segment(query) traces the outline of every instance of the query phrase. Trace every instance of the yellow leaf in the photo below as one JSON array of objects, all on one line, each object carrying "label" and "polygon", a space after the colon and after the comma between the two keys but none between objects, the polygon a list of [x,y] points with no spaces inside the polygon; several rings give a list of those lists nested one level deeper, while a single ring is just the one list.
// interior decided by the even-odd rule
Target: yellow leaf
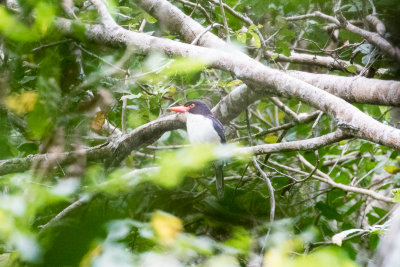
[{"label": "yellow leaf", "polygon": [[103,125],[105,122],[106,116],[104,112],[100,111],[98,112],[96,112],[96,116],[92,121],[92,125],[91,125],[93,129],[97,131],[101,130]]},{"label": "yellow leaf", "polygon": [[264,266],[284,266],[286,262],[286,258],[285,257],[280,250],[275,248],[276,249],[272,249],[266,252],[264,256]]},{"label": "yellow leaf", "polygon": [[10,96],[5,99],[5,106],[8,108],[12,110],[19,115],[21,115],[25,113],[33,110],[38,96],[36,92],[26,92],[19,95]]},{"label": "yellow leaf", "polygon": [[385,171],[391,174],[398,174],[396,173],[400,172],[400,170],[397,166],[385,165],[383,167]]},{"label": "yellow leaf", "polygon": [[272,134],[268,134],[265,138],[265,142],[268,143],[276,143],[278,139],[278,137]]},{"label": "yellow leaf", "polygon": [[91,267],[92,265],[92,260],[97,257],[102,253],[103,249],[103,248],[102,244],[99,244],[99,245],[88,251],[83,257],[81,261],[79,266],[82,267]]},{"label": "yellow leaf", "polygon": [[232,81],[227,84],[228,87],[231,87],[244,83],[240,80],[234,80]]},{"label": "yellow leaf", "polygon": [[180,219],[170,214],[160,211],[156,211],[158,212],[155,212],[152,218],[151,223],[157,234],[157,235],[160,239],[161,243],[166,244],[171,244],[175,238],[175,236],[183,231],[183,225]]}]

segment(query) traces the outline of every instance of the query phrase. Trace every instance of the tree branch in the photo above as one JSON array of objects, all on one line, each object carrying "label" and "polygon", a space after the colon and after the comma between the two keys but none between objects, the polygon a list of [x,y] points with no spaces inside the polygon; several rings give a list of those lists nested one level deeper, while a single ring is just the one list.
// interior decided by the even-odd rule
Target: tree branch
[{"label": "tree branch", "polygon": [[391,44],[384,38],[380,34],[368,31],[360,28],[352,24],[348,20],[340,21],[334,17],[330,16],[318,11],[309,14],[297,16],[287,17],[286,20],[289,21],[293,21],[319,17],[325,19],[343,29],[345,29],[361,36],[367,40],[370,43],[376,46],[386,53],[388,54],[400,62],[400,49],[397,47]]},{"label": "tree branch", "polygon": [[[331,75],[322,75],[303,72],[295,72],[299,74],[294,76],[298,79],[306,81],[319,88],[325,90],[342,98],[349,102],[364,104],[372,104],[392,106],[396,106],[400,105],[400,82],[396,81],[387,81],[375,79],[348,77],[342,77]],[[205,32],[205,29],[198,23],[186,15],[180,10],[165,0],[141,0],[139,4],[143,9],[159,19],[160,23],[165,27],[174,32],[180,34],[187,43],[192,43],[195,38]],[[227,49],[232,52],[247,56],[238,51],[234,51],[222,40],[210,32],[202,36],[201,42],[197,42],[198,45],[212,48]],[[334,64],[332,57],[328,60],[322,56],[320,61],[327,61],[325,63],[330,65]],[[347,98],[344,96],[358,94],[357,102]],[[341,69],[347,65],[341,66],[342,62],[338,61],[337,66]],[[338,86],[338,78],[340,78],[341,84],[345,84],[345,86]],[[230,12],[229,6],[224,4],[225,9]],[[246,88],[244,93],[250,93],[252,91]],[[214,4],[218,4],[218,0],[212,0]],[[384,88],[383,92],[387,93],[380,94],[382,88]],[[250,25],[252,24],[251,20],[246,22]],[[240,97],[244,97],[245,94],[240,94]],[[245,20],[245,17],[238,19]],[[368,90],[373,90],[373,94]],[[347,61],[342,63],[347,64]],[[352,90],[356,91],[354,94]],[[263,92],[266,94],[269,92]]]},{"label": "tree branch", "polygon": [[[348,125],[347,129],[352,129],[356,136],[362,138],[397,149],[400,149],[400,143],[394,140],[400,136],[400,131],[390,127],[386,128],[386,132],[393,137],[383,136],[379,129],[383,129],[380,127],[388,127],[379,123],[346,102],[323,93],[314,87],[310,87],[300,81],[291,79],[280,72],[269,68],[251,59],[239,52],[234,53],[239,56],[232,58],[226,58],[220,53],[221,64],[211,64],[211,66],[233,72],[235,75],[254,87],[261,86],[268,90],[273,89],[273,93],[291,97],[295,97],[320,109]],[[166,7],[171,4],[163,0],[142,0],[141,5],[145,10],[155,15],[161,12],[154,9],[146,9],[149,5],[153,7],[156,5]],[[211,33],[203,37],[205,46],[223,46],[224,42]],[[184,17],[184,15],[179,9],[167,8],[171,13],[163,15],[163,21],[170,25],[175,17]],[[190,24],[195,26],[191,35],[193,37],[198,29],[200,34],[203,28],[196,22],[191,19]],[[322,17],[338,21],[334,18],[323,14],[317,13]],[[184,20],[179,25],[183,28],[189,27]],[[175,23],[174,30],[184,33]],[[190,36],[184,36],[184,38],[190,41]],[[211,37],[208,40],[207,36]],[[384,143],[381,141],[385,139]],[[215,59],[212,55],[211,58]],[[272,93],[271,91],[266,93]]]},{"label": "tree branch", "polygon": [[[143,125],[137,128],[130,133],[115,138],[110,142],[91,148],[83,150],[71,152],[64,152],[62,156],[63,160],[59,163],[64,165],[72,161],[77,153],[81,154],[86,153],[88,160],[97,161],[106,160],[106,166],[116,166],[127,156],[134,150],[152,143],[159,138],[165,132],[185,127],[185,117],[181,115],[169,115]],[[305,150],[314,150],[320,147],[334,143],[350,137],[339,130],[321,137],[304,140],[282,143],[261,145],[249,147],[239,148],[240,152],[258,155],[262,154],[283,152]],[[4,175],[10,173],[20,172],[28,170],[34,161],[45,161],[51,154],[38,154],[22,158],[18,158],[0,161],[0,175]]]},{"label": "tree branch", "polygon": [[256,154],[254,155],[282,152],[296,151],[313,150],[338,142],[345,139],[349,138],[350,136],[340,130],[318,137],[312,138],[310,139],[294,141],[282,143],[267,144],[249,147],[242,148],[241,151],[247,153]]},{"label": "tree branch", "polygon": [[[161,51],[170,56],[178,56],[196,59],[201,58],[209,62],[209,66],[215,68],[231,72],[238,77],[254,88],[266,90],[273,94],[296,98],[316,107],[334,117],[340,122],[344,129],[352,129],[351,133],[358,137],[396,149],[400,149],[400,131],[391,127],[378,122],[345,101],[302,81],[294,78],[284,73],[268,67],[238,52],[232,58],[232,53],[215,49],[200,47],[182,43],[171,40],[149,36],[145,34],[133,32],[126,30],[121,27],[115,28],[111,31],[108,28],[101,25],[91,25],[86,27],[87,37],[93,41],[104,42],[115,45],[127,45],[135,48],[137,53],[148,53],[155,50]],[[72,34],[72,21],[64,19],[57,19],[55,22],[58,28],[66,34]],[[160,0],[157,2],[165,2]]]},{"label": "tree branch", "polygon": [[265,51],[265,55],[275,61],[283,62],[287,62],[301,64],[319,66],[324,67],[330,69],[335,69],[345,71],[347,66],[353,65],[357,67],[356,73],[360,74],[364,67],[357,64],[352,64],[348,61],[343,60],[325,56],[320,56],[308,54],[303,54],[292,52],[290,56],[286,56],[282,54],[276,54],[270,51]]},{"label": "tree branch", "polygon": [[385,80],[371,79],[359,76],[353,77],[347,77],[323,74],[315,74],[297,71],[288,71],[288,74],[324,90],[345,100],[352,103],[392,106],[400,106],[400,82],[391,80]]}]

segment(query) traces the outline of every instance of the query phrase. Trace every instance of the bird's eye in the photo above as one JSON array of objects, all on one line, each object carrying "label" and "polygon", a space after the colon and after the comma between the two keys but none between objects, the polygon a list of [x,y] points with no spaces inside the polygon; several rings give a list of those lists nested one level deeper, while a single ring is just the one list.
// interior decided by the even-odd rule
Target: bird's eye
[{"label": "bird's eye", "polygon": [[195,104],[191,104],[190,107],[190,108],[194,108],[195,106]]}]

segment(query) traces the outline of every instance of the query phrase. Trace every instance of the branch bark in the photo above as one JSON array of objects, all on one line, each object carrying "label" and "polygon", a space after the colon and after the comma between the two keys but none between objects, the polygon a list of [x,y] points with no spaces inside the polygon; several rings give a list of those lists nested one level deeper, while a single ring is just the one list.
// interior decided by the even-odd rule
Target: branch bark
[{"label": "branch bark", "polygon": [[[304,72],[297,72],[296,78],[308,82],[312,80],[311,84],[336,95],[340,97],[348,95],[357,95],[360,102],[353,102],[363,104],[373,104],[391,106],[400,106],[399,98],[400,94],[400,82],[396,81],[385,81],[374,79],[359,79],[352,77],[341,77],[341,84],[352,85],[343,87],[338,86],[336,76],[332,75],[321,75]],[[163,0],[142,0],[138,3],[143,9],[158,19],[161,25],[168,29],[180,35],[186,43],[192,43],[195,38],[203,34],[206,30],[199,24],[167,1]],[[206,32],[197,43],[200,46],[214,48],[218,48],[222,50],[226,50],[248,57],[239,51],[232,51],[232,47],[228,46],[225,42],[210,32]],[[377,91],[383,88],[386,93],[382,95],[390,95],[390,97],[381,97],[375,98]],[[327,60],[324,56],[319,62],[325,61],[328,66],[333,64],[334,59]],[[374,94],[366,93],[371,83],[375,89]],[[224,7],[229,11],[228,5],[224,4]],[[352,102],[354,101],[344,98],[347,101]],[[338,62],[339,65],[347,62]],[[248,94],[251,90],[245,89]],[[212,1],[217,4],[217,0]],[[251,24],[251,20],[246,22]],[[307,59],[310,63],[312,59]],[[332,80],[327,78],[332,76]],[[316,86],[320,83],[322,86]],[[239,94],[243,97],[245,94]],[[239,19],[247,19],[244,17]],[[343,65],[339,68],[343,69]],[[352,90],[356,90],[353,94]]]},{"label": "branch bark", "polygon": [[[352,131],[357,137],[365,139],[394,148],[400,149],[400,142],[394,140],[400,136],[400,131],[382,124],[373,119],[341,99],[336,98],[329,94],[296,79],[292,79],[283,73],[269,68],[249,58],[241,53],[235,53],[236,58],[226,57],[221,51],[218,59],[210,55],[213,59],[210,66],[230,71],[254,88],[262,87],[272,93],[278,94],[289,97],[294,97],[314,106],[329,114],[345,124],[347,129],[353,129]],[[155,9],[146,9],[147,5],[154,7],[156,2],[160,6],[166,7],[170,5],[166,0],[142,0],[140,3],[143,8],[155,16],[161,12],[162,19],[160,18],[161,23],[165,22],[169,25],[177,17],[183,17],[185,16],[179,9],[170,7],[165,13]],[[205,45],[210,46],[224,46],[224,42],[210,33],[202,38]],[[198,29],[200,34],[203,29],[197,22],[190,20],[190,24],[195,26],[191,35],[193,37]],[[182,19],[179,24],[174,24],[175,28],[169,30],[174,30],[184,34],[180,29],[188,26]],[[318,15],[335,23],[339,23],[337,19],[318,12]],[[189,35],[183,37],[187,39],[191,40]],[[385,135],[383,135],[381,130],[383,126]],[[169,47],[163,51],[171,51]],[[189,48],[185,48],[185,52],[189,51]],[[207,36],[211,37],[208,40]]]},{"label": "branch bark", "polygon": [[[398,149],[400,145],[400,131],[380,123],[374,120],[346,102],[306,83],[298,80],[278,71],[269,68],[238,52],[234,58],[231,53],[219,50],[188,45],[170,40],[148,36],[149,35],[128,31],[119,26],[110,28],[103,25],[86,25],[87,37],[94,41],[116,45],[134,46],[138,52],[145,53],[155,50],[160,50],[171,56],[200,57],[207,57],[210,61],[210,66],[221,69],[231,71],[239,77],[258,88],[264,89],[263,92],[271,92],[287,96],[294,96],[315,106],[348,124],[356,136]],[[136,129],[128,135],[124,135],[108,145],[97,148],[93,148],[88,151],[88,159],[97,159],[111,157],[112,159],[108,161],[108,165],[113,166],[117,164],[134,149],[151,142],[158,138],[166,131],[184,127],[184,122],[180,119],[172,116],[148,123]],[[242,87],[224,98],[215,109],[217,117],[224,121],[231,119],[241,110],[234,103],[245,105],[259,97],[260,90],[252,90]],[[12,172],[16,170],[13,166],[19,166],[19,171],[28,169],[32,159],[14,159],[0,162],[1,174]],[[57,19],[55,23],[59,29],[63,30],[67,35],[72,33],[73,22],[66,19]],[[260,150],[256,153],[271,153],[270,149]],[[249,95],[246,101],[242,99],[242,95]],[[38,155],[35,157],[45,157],[45,155]],[[229,110],[235,110],[232,114]],[[203,42],[209,41],[206,38]],[[199,30],[204,29],[200,26]]]},{"label": "branch bark", "polygon": [[[185,117],[181,115],[169,115],[143,125],[137,128],[130,133],[121,136],[108,143],[103,144],[98,146],[81,151],[67,152],[63,152],[63,161],[59,164],[66,164],[73,160],[76,153],[86,153],[88,160],[95,161],[100,161],[105,160],[108,166],[116,166],[128,155],[134,150],[145,146],[157,140],[165,132],[185,127]],[[268,144],[256,146],[239,148],[241,153],[248,153],[257,155],[290,151],[309,150],[314,150],[319,148],[345,139],[349,137],[348,135],[339,130],[320,137],[304,140],[273,144]],[[23,158],[19,158],[0,161],[0,175],[4,175],[10,173],[20,172],[28,170],[33,162],[38,160],[42,161],[47,159],[51,155],[47,154],[39,154]]]},{"label": "branch bark", "polygon": [[351,103],[368,104],[390,106],[400,106],[400,82],[391,80],[385,80],[371,79],[359,76],[353,77],[349,77],[321,74],[315,74],[297,71],[288,71],[289,75],[302,80],[341,98]]},{"label": "branch bark", "polygon": [[338,129],[337,131],[318,137],[302,140],[281,143],[267,144],[243,148],[242,151],[248,153],[254,154],[256,155],[274,153],[278,152],[300,151],[311,150],[315,150],[321,147],[329,145],[340,141],[346,139],[350,137],[349,135]]},{"label": "branch bark", "polygon": [[[209,62],[209,66],[215,68],[231,72],[254,88],[265,90],[271,94],[276,94],[299,99],[329,114],[337,119],[348,129],[353,129],[351,133],[358,137],[396,149],[400,149],[400,130],[391,127],[378,122],[345,101],[298,79],[292,77],[284,73],[268,67],[244,55],[237,53],[232,58],[232,53],[215,49],[200,47],[182,43],[171,40],[149,36],[145,34],[133,32],[126,30],[121,27],[110,29],[101,25],[86,25],[86,31],[87,37],[94,41],[116,45],[126,45],[135,48],[138,53],[149,53],[156,50],[164,52],[167,56],[178,56],[196,59],[201,58]],[[73,24],[70,20],[64,19],[57,19],[55,22],[58,28],[66,34],[71,34],[73,31]]]}]

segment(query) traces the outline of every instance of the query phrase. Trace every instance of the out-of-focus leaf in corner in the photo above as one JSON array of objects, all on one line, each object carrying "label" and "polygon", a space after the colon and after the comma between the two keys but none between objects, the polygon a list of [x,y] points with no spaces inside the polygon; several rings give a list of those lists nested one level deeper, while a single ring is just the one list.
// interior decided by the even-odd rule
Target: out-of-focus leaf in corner
[{"label": "out-of-focus leaf in corner", "polygon": [[16,113],[16,114],[20,115],[24,114],[33,110],[38,97],[38,94],[35,92],[24,92],[23,94],[17,95],[9,96],[5,99],[5,103],[6,107],[10,109]]},{"label": "out-of-focus leaf in corner", "polygon": [[172,244],[177,234],[181,233],[183,230],[183,226],[182,221],[178,218],[170,214],[160,211],[156,211],[153,215],[151,221],[151,223],[154,229],[162,244]]},{"label": "out-of-focus leaf in corner", "polygon": [[106,114],[104,112],[100,111],[99,110],[96,114],[95,118],[93,118],[91,125],[92,129],[96,130],[97,131],[101,130],[103,125],[104,125],[106,118]]}]

